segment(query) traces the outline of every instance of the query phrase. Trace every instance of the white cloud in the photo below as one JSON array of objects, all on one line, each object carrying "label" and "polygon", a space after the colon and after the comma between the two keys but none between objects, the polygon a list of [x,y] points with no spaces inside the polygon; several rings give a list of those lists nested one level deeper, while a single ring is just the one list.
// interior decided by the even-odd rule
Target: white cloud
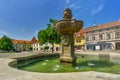
[{"label": "white cloud", "polygon": [[38,31],[35,31],[34,34],[37,35],[38,33]]},{"label": "white cloud", "polygon": [[78,1],[74,2],[67,6],[76,10],[77,10],[81,7],[80,4],[80,3],[81,2]]},{"label": "white cloud", "polygon": [[0,31],[1,34],[5,35],[9,35],[9,33],[5,31]]},{"label": "white cloud", "polygon": [[69,4],[70,2],[70,0],[66,0],[66,4]]},{"label": "white cloud", "polygon": [[75,3],[73,3],[68,7],[75,8],[76,7]]},{"label": "white cloud", "polygon": [[97,7],[98,8],[92,9],[91,15],[94,15],[102,10],[104,6],[104,4],[102,4]]}]

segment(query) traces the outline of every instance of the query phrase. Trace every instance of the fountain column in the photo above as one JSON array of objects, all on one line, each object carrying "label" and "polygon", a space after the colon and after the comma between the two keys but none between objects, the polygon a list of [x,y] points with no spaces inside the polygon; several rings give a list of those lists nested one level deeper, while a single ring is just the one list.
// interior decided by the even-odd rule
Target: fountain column
[{"label": "fountain column", "polygon": [[72,11],[68,8],[64,10],[63,20],[61,20],[57,21],[54,27],[55,31],[62,34],[61,39],[62,49],[62,53],[60,55],[60,62],[62,63],[66,63],[75,64],[76,63],[76,59],[77,59],[74,53],[74,33],[78,31],[82,28],[83,24],[83,21],[74,19],[72,19]]},{"label": "fountain column", "polygon": [[60,62],[63,63],[74,63],[72,64],[76,63],[76,56],[74,54],[74,45],[73,47],[74,43],[74,36],[69,34],[65,34],[61,36],[62,50],[62,52],[60,56]]}]

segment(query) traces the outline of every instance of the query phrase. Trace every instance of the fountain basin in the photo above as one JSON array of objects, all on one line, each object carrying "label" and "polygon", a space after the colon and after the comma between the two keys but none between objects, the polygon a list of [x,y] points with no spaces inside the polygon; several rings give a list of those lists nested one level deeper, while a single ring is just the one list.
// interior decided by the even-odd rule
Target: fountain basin
[{"label": "fountain basin", "polygon": [[[75,66],[71,66],[68,64],[69,65],[65,64],[66,65],[60,64],[60,63],[58,59],[59,58],[52,58],[46,59],[49,61],[45,62],[47,61],[43,58],[44,59],[37,58],[39,59],[35,59],[34,61],[34,59],[30,61],[26,61],[25,63],[19,63],[21,64],[16,63],[16,67],[14,66],[16,68],[26,71],[44,73],[59,73],[63,72],[61,73],[72,72],[76,72],[91,71],[106,72],[110,73],[119,74],[120,74],[119,70],[120,66],[119,64],[115,64],[109,61],[92,60],[90,60],[86,58],[78,58],[77,61],[77,65]],[[13,65],[12,63],[11,65]],[[43,65],[44,64],[46,65]]]}]

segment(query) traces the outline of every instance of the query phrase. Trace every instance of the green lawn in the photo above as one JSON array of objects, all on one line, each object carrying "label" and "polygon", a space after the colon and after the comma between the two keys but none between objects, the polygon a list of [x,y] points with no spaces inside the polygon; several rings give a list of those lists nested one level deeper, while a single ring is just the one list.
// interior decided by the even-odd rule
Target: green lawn
[{"label": "green lawn", "polygon": [[53,59],[43,60],[38,59],[40,60],[34,60],[27,62],[28,63],[18,65],[17,67],[20,69],[28,71],[37,72],[52,73],[68,72],[76,72],[91,71],[105,72],[109,73],[120,74],[120,66],[119,64],[115,64],[111,62],[107,61],[101,61],[93,60],[89,60],[81,58],[78,58],[77,61],[77,66],[64,65],[60,65],[59,60],[56,58]]}]

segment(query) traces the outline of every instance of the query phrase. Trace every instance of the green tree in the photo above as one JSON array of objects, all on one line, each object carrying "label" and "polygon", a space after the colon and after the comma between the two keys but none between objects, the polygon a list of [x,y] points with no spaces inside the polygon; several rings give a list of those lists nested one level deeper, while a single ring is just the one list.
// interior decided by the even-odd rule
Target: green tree
[{"label": "green tree", "polygon": [[0,49],[5,51],[9,51],[13,50],[13,45],[11,39],[4,35],[0,41]]},{"label": "green tree", "polygon": [[47,50],[49,49],[49,46],[45,46],[44,49]]},{"label": "green tree", "polygon": [[34,49],[31,47],[29,47],[29,50],[32,51]]},{"label": "green tree", "polygon": [[48,42],[52,44],[52,54],[54,50],[54,43],[55,43],[59,44],[60,42],[60,37],[61,35],[55,32],[54,28],[53,27],[57,20],[55,20],[51,18],[48,24],[47,25],[46,32],[48,35],[48,39],[49,37]]},{"label": "green tree", "polygon": [[46,43],[48,38],[47,39],[47,34],[45,30],[40,30],[38,33],[38,40],[40,45],[45,44]]},{"label": "green tree", "polygon": [[[47,28],[44,30],[40,30],[38,33],[38,39],[40,43],[40,44],[44,44],[44,43],[48,42],[52,44],[52,52],[53,54],[54,47],[54,43],[55,43],[59,44],[61,40],[60,41],[60,37],[61,35],[55,32],[53,28],[53,27],[57,20],[55,20],[51,18],[48,24],[47,23]],[[43,32],[41,34],[41,31],[45,31]],[[43,37],[43,35],[44,35],[44,36]],[[40,40],[40,38],[41,38],[41,39]]]}]

